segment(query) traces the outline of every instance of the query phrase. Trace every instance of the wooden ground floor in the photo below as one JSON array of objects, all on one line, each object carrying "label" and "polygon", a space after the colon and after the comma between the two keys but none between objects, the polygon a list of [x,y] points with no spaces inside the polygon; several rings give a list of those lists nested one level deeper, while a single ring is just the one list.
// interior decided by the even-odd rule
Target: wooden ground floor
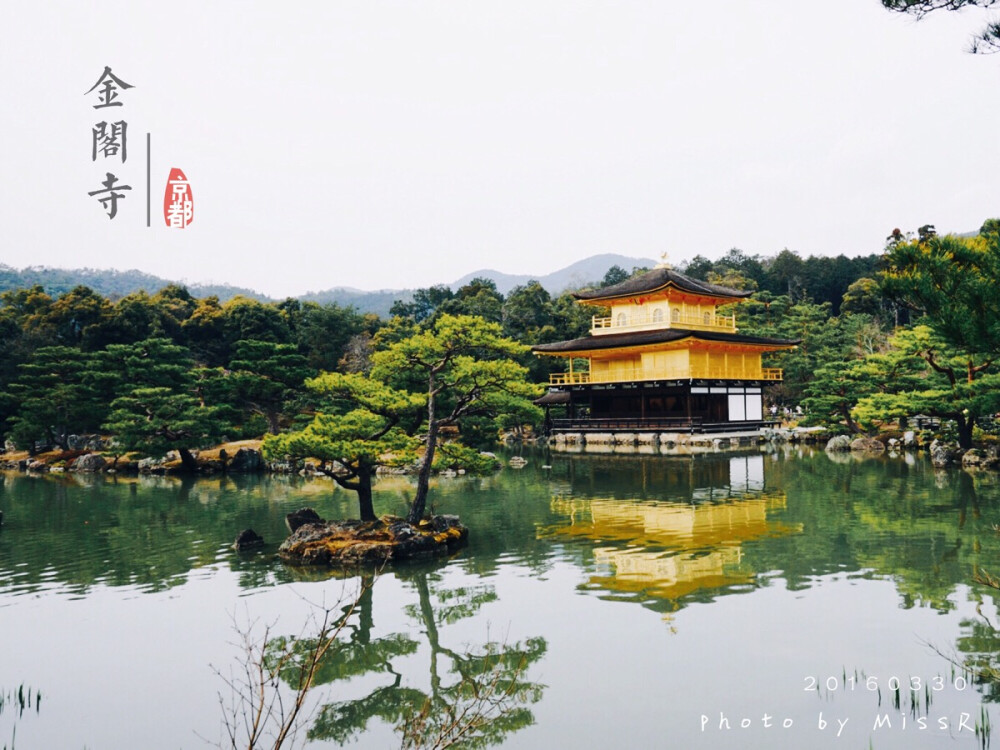
[{"label": "wooden ground floor", "polygon": [[608,431],[653,432],[715,432],[759,429],[770,424],[763,413],[763,382],[731,381],[725,382],[673,381],[612,384],[584,384],[553,388],[536,402],[546,408],[546,426],[550,432],[604,432]]}]

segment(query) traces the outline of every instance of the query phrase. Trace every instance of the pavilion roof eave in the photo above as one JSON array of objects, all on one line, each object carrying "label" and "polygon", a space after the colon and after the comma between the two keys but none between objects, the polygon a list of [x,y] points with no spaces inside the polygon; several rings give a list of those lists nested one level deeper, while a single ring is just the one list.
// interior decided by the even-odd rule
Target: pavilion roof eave
[{"label": "pavilion roof eave", "polygon": [[745,298],[735,298],[690,291],[670,283],[661,287],[642,292],[635,292],[612,297],[588,298],[577,298],[578,304],[596,307],[608,307],[618,303],[626,302],[643,304],[657,300],[664,300],[685,299],[692,303],[721,305],[738,304],[745,301]]},{"label": "pavilion roof eave", "polygon": [[587,290],[574,293],[573,297],[580,302],[586,304],[606,304],[612,301],[656,294],[672,287],[683,293],[715,299],[724,302],[737,302],[750,296],[753,292],[729,288],[692,278],[667,267],[657,267],[650,271],[619,283],[597,290]]},{"label": "pavilion roof eave", "polygon": [[668,346],[673,349],[693,340],[704,345],[725,345],[751,348],[761,351],[776,351],[795,348],[801,340],[774,339],[712,332],[692,331],[676,329],[661,330],[585,337],[578,339],[532,346],[532,352],[539,355],[570,357],[585,356],[595,354],[610,354],[617,350],[647,350],[651,348]]}]

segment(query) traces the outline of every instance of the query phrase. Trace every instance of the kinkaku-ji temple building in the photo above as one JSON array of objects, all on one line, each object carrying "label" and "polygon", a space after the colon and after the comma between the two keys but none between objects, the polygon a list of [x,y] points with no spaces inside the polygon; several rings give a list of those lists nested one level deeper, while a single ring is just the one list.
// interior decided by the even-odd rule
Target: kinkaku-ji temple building
[{"label": "kinkaku-ji temple building", "polygon": [[[590,335],[577,339],[533,346],[533,353],[568,359],[568,371],[551,375],[549,392],[535,402],[546,407],[548,427],[552,433],[628,432],[744,432],[767,426],[763,410],[763,388],[782,381],[782,370],[762,367],[763,353],[794,348],[799,341],[739,335],[735,316],[720,315],[718,307],[742,301],[752,294],[690,278],[663,264],[653,270],[612,286],[573,294],[580,304],[611,309],[608,317],[593,317]],[[565,414],[553,419],[552,409]]]}]

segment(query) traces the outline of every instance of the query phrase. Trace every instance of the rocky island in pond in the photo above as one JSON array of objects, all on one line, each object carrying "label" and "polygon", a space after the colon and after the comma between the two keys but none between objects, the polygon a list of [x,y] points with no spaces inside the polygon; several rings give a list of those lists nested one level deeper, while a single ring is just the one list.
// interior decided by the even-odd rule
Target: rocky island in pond
[{"label": "rocky island in pond", "polygon": [[311,507],[289,514],[286,518],[291,534],[279,548],[279,554],[286,562],[302,565],[356,566],[415,560],[424,560],[449,555],[457,551],[468,542],[468,529],[460,523],[458,516],[442,515],[432,517],[413,524],[399,517],[389,516],[373,521],[348,520],[338,521],[325,521]]}]

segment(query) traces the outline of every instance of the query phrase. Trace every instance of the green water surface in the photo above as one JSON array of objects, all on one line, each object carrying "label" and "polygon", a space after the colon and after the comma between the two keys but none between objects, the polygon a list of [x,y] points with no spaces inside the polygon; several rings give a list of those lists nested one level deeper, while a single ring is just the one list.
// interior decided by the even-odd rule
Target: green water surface
[{"label": "green water surface", "polygon": [[[319,667],[310,718],[294,746],[388,748],[401,746],[400,723],[408,712],[431,706],[426,734],[488,674],[512,686],[506,714],[484,728],[483,743],[506,747],[861,748],[983,747],[991,738],[976,734],[1000,693],[962,665],[990,666],[1000,649],[993,589],[972,583],[977,569],[1000,573],[1000,481],[995,474],[935,470],[920,456],[863,459],[790,449],[687,457],[524,454],[529,463],[485,477],[439,478],[432,492],[434,512],[458,514],[470,529],[470,545],[451,560],[356,577],[287,567],[275,557],[286,513],[307,504],[329,518],[353,515],[354,498],[327,480],[277,477],[200,479],[0,475],[0,643],[0,697],[24,687],[42,695],[27,711],[0,700],[0,748],[191,748],[228,744],[222,720],[231,694],[225,682],[241,664],[240,632],[269,630],[272,653],[286,645],[305,654],[316,612],[356,600],[335,647]],[[406,478],[388,478],[377,484],[376,511],[401,513],[414,488]],[[244,528],[254,528],[269,543],[260,554],[236,554],[229,545]]]}]

